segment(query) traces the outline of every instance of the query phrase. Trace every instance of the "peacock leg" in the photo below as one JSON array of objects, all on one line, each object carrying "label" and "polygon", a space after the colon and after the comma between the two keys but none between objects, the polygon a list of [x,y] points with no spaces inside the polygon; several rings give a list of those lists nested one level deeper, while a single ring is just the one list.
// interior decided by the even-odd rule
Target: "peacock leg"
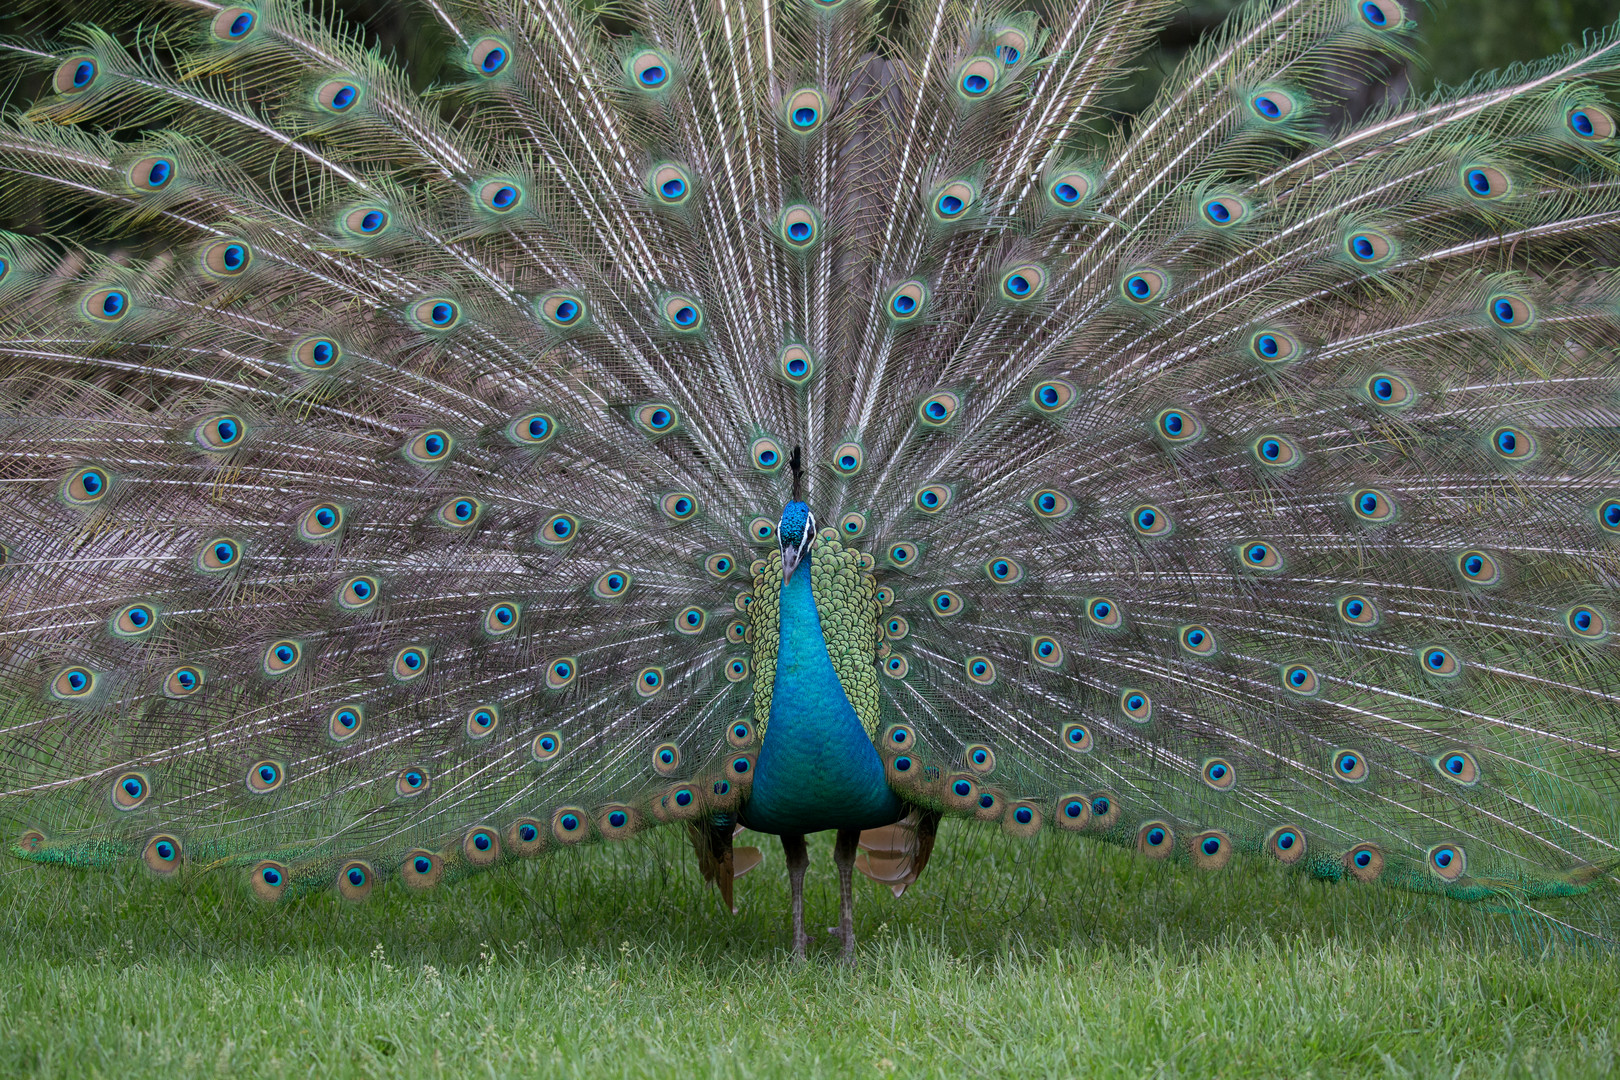
[{"label": "peacock leg", "polygon": [[801,834],[782,834],[781,839],[789,874],[792,898],[793,936],[793,954],[795,959],[804,960],[809,937],[804,929],[803,883],[809,860],[805,837]]},{"label": "peacock leg", "polygon": [[835,933],[844,942],[843,957],[851,961],[854,956],[853,909],[853,895],[852,884],[854,865],[861,831],[857,829],[839,829],[837,835],[833,857],[840,877],[840,917]]}]

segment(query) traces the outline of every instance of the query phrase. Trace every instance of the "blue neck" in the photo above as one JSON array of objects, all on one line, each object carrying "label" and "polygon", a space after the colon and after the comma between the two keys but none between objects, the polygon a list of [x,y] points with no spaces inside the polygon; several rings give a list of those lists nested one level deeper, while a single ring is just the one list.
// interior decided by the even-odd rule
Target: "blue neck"
[{"label": "blue neck", "polygon": [[808,558],[781,588],[779,643],[769,722],[744,817],[747,826],[763,832],[799,834],[837,828],[872,828],[897,821],[905,809],[887,785],[882,761],[843,690],[830,659],[811,589]]}]

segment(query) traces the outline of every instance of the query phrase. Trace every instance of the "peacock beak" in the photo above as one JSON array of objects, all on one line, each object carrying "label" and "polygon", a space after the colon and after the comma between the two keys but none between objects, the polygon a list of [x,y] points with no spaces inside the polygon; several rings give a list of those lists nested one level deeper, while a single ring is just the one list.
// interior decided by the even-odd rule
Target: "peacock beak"
[{"label": "peacock beak", "polygon": [[796,545],[791,547],[784,547],[782,551],[783,565],[783,581],[784,585],[790,580],[795,569],[801,561],[800,548]]}]

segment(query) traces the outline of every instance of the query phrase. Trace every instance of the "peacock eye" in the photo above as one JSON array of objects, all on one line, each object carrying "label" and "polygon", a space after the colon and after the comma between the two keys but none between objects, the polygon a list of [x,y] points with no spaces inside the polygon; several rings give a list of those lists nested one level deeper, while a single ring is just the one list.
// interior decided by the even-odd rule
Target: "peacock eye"
[{"label": "peacock eye", "polygon": [[468,54],[469,65],[480,77],[489,78],[499,74],[506,69],[511,59],[511,53],[506,44],[497,38],[487,37],[474,43]]}]

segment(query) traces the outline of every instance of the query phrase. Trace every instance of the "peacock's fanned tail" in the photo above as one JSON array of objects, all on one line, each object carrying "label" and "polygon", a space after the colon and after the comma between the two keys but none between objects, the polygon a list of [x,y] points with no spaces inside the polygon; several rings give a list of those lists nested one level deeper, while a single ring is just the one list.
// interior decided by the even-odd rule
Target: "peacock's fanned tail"
[{"label": "peacock's fanned tail", "polygon": [[1527,905],[1596,935],[1615,931],[1620,825],[1620,42],[1612,33],[1558,57],[1335,126],[1343,71],[1404,58],[1415,26],[1397,0],[1279,0],[1249,7],[1191,53],[1140,117],[1115,125],[1105,105],[1168,10],[1164,0],[1054,0],[1030,11],[962,0],[913,0],[891,19],[865,0],[630,0],[606,22],[574,3],[435,2],[418,13],[456,44],[456,78],[425,93],[355,37],[287,0],[153,3],[128,41],[83,26],[4,46],[10,64],[46,87],[0,119],[0,201],[33,235],[0,234],[0,805],[13,855],[79,867],[140,858],[158,874],[230,864],[268,899],[333,887],[356,899],[390,877],[420,888],[508,859],[678,821],[725,838],[757,754],[750,583],[772,552],[792,448],[804,448],[807,501],[876,578],[879,746],[893,786],[924,813],[970,814],[1019,835],[1064,828],[1205,868],[1262,856],[1312,874]]}]

